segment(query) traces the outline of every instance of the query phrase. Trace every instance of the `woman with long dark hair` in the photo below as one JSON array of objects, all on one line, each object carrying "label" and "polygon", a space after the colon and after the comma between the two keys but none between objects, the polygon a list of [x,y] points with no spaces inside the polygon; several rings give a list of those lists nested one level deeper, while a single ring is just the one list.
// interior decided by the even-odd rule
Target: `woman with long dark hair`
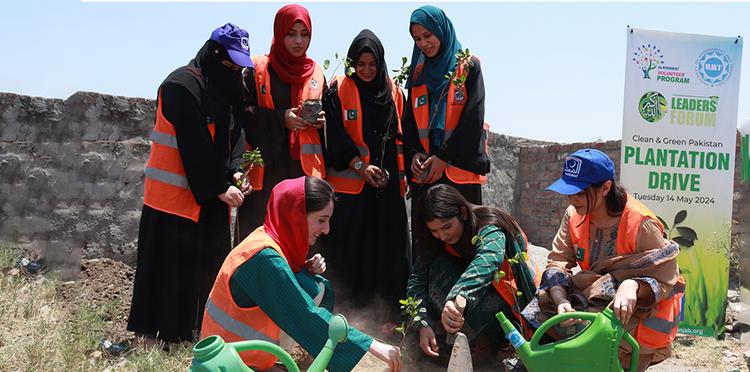
[{"label": "woman with long dark hair", "polygon": [[369,30],[363,30],[355,37],[346,55],[354,68],[354,74],[335,78],[323,103],[327,118],[327,145],[329,166],[326,180],[334,186],[338,196],[337,213],[331,220],[332,232],[326,239],[325,247],[336,284],[347,290],[345,297],[352,300],[353,307],[361,307],[381,300],[395,311],[381,315],[391,321],[397,321],[398,300],[402,299],[408,274],[407,251],[408,244],[407,217],[403,196],[406,189],[403,156],[401,152],[401,116],[405,102],[401,89],[388,78],[384,48],[376,35]]},{"label": "woman with long dark hair", "polygon": [[[671,355],[671,344],[676,333],[684,284],[677,265],[678,245],[665,239],[663,235],[663,227],[654,213],[630,195],[616,182],[614,165],[607,155],[597,149],[581,149],[566,158],[562,177],[546,189],[568,196],[569,203],[549,254],[547,267],[543,274],[538,295],[522,313],[535,328],[545,320],[559,313],[578,311],[598,312],[611,305],[617,317],[640,344],[639,371],[666,359]],[[565,321],[549,335],[555,338],[572,331],[576,321]],[[619,354],[622,366],[629,366],[631,355],[630,346],[623,342]],[[571,271],[578,264],[582,270],[574,275]]]},{"label": "woman with long dark hair", "polygon": [[500,347],[502,332],[494,316],[497,311],[503,311],[508,318],[524,325],[520,312],[534,296],[539,277],[538,271],[526,252],[528,243],[522,230],[513,217],[496,208],[471,204],[451,185],[437,184],[427,190],[418,207],[420,221],[424,221],[416,232],[425,243],[416,252],[416,261],[409,279],[407,294],[421,301],[428,311],[424,317],[428,325],[419,329],[420,348],[429,356],[438,356],[442,339],[439,335],[461,331],[473,342],[484,334],[495,348]]}]

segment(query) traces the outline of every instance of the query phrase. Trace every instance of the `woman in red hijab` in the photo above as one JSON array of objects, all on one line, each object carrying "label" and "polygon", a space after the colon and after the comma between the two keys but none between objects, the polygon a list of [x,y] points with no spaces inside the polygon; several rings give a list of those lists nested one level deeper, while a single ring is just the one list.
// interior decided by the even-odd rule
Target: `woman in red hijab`
[{"label": "woman in red hijab", "polygon": [[[264,224],[256,229],[232,251],[223,264],[207,302],[202,329],[202,337],[217,334],[229,342],[250,339],[256,339],[279,343],[282,330],[297,342],[311,355],[318,355],[327,340],[327,332],[333,306],[333,295],[331,285],[321,275],[326,269],[325,262],[319,254],[307,259],[308,249],[320,236],[329,232],[329,222],[334,206],[334,190],[328,183],[318,178],[308,176],[285,180],[278,184],[271,193]],[[400,371],[401,361],[399,348],[382,343],[350,326],[347,341],[337,346],[327,369],[331,371],[351,371],[367,352],[387,363],[392,371]],[[270,369],[277,359],[267,352],[241,352],[240,355],[248,366],[261,370]],[[315,305],[313,298],[322,298],[320,306]]]},{"label": "woman in red hijab", "polygon": [[282,180],[307,175],[321,178],[325,176],[322,141],[325,116],[320,110],[322,97],[327,85],[321,67],[306,55],[312,35],[312,25],[308,11],[300,5],[286,5],[277,12],[274,23],[274,34],[270,52],[266,55],[253,57],[256,72],[244,80],[248,95],[248,104],[253,107],[243,125],[246,143],[240,142],[240,147],[259,148],[264,161],[264,168],[256,167],[248,175],[253,191],[238,211],[238,219],[235,243],[241,240],[254,229],[263,223],[265,207],[273,187]]}]

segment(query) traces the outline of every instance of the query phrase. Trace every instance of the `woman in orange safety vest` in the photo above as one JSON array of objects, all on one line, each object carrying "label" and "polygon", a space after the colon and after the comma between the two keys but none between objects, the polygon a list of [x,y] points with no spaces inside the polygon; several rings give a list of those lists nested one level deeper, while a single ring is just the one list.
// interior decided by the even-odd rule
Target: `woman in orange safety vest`
[{"label": "woman in orange safety vest", "polygon": [[263,224],[266,204],[273,186],[284,179],[307,175],[321,178],[325,176],[322,141],[326,114],[321,111],[317,113],[310,109],[314,106],[320,110],[326,83],[322,68],[306,54],[312,37],[312,24],[307,8],[292,3],[279,9],[274,20],[272,43],[268,55],[253,56],[254,74],[244,80],[249,92],[247,105],[252,106],[243,124],[246,143],[240,142],[239,150],[259,148],[264,161],[263,166],[255,165],[247,176],[253,191],[238,210],[235,243],[239,242],[257,227]]},{"label": "woman in orange safety vest", "polygon": [[[607,306],[612,306],[615,314],[640,344],[639,370],[643,371],[649,366],[667,359],[671,354],[671,345],[678,327],[684,284],[677,265],[678,245],[665,239],[662,226],[655,214],[616,183],[614,165],[607,155],[596,149],[581,149],[569,156],[565,162],[562,177],[547,189],[567,196],[570,205],[566,210],[548,258],[548,265],[543,275],[538,297],[522,312],[534,327],[555,314],[579,310],[588,311],[600,311]],[[551,335],[556,338],[574,330],[575,321],[562,322]],[[620,351],[620,362],[624,367],[630,364],[630,347],[623,342]],[[580,265],[582,271],[572,275],[571,268]]]},{"label": "woman in orange safety vest", "polygon": [[407,260],[408,236],[407,216],[403,197],[406,187],[401,139],[401,117],[404,101],[401,89],[388,78],[384,49],[376,35],[369,30],[363,30],[354,39],[347,54],[355,71],[349,76],[337,77],[331,85],[324,102],[324,108],[327,115],[327,136],[328,166],[326,180],[334,186],[338,195],[337,212],[331,220],[332,230],[325,242],[327,257],[331,265],[332,277],[349,291],[353,306],[360,307],[371,304],[374,298],[381,298],[393,311],[377,314],[380,322],[400,320],[398,300],[403,298],[409,268]]},{"label": "woman in orange safety vest", "polygon": [[[262,340],[282,345],[282,331],[296,341],[311,355],[318,355],[326,343],[334,297],[330,283],[321,276],[326,270],[327,265],[319,253],[308,259],[309,247],[329,231],[329,221],[334,209],[334,192],[331,186],[319,178],[307,176],[282,181],[273,188],[267,208],[265,222],[234,248],[222,265],[208,299],[202,326],[202,337],[218,335],[228,342],[244,340]],[[326,369],[332,372],[352,370],[367,352],[388,364],[391,371],[398,371],[402,363],[399,348],[382,343],[350,326],[346,341],[338,345]],[[257,370],[267,370],[272,368],[277,359],[274,355],[263,351],[247,351],[239,353],[245,364]]]},{"label": "woman in orange safety vest", "polygon": [[[503,311],[507,317],[520,326],[525,325],[520,312],[533,298],[542,273],[526,252],[527,246],[525,235],[513,217],[496,208],[470,204],[454,187],[438,183],[427,190],[418,207],[425,220],[415,232],[425,242],[416,249],[416,261],[408,282],[407,295],[420,300],[427,310],[419,331],[420,347],[427,356],[449,355],[450,349],[441,345],[444,338],[440,336],[461,331],[468,337],[476,359],[484,359],[495,353],[488,353],[491,349],[498,350],[501,345],[503,333],[495,317],[496,311]],[[467,301],[462,309],[458,295]]]}]

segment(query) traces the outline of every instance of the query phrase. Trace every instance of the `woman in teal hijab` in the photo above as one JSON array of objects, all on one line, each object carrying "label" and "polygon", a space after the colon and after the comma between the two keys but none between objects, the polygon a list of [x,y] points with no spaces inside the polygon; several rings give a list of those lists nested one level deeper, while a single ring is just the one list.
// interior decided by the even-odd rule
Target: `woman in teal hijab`
[{"label": "woman in teal hijab", "polygon": [[[441,9],[433,6],[422,6],[411,14],[409,30],[414,43],[409,76],[406,85],[408,97],[402,120],[404,139],[404,157],[412,198],[412,231],[423,224],[416,207],[430,186],[436,184],[447,184],[453,186],[472,204],[482,205],[481,185],[486,182],[485,175],[489,172],[490,166],[486,150],[487,133],[484,127],[484,102],[485,94],[480,62],[476,55],[460,61],[457,54],[463,49],[451,21]],[[459,77],[466,76],[461,84],[456,84],[445,76],[457,71]],[[413,252],[418,252],[422,244],[420,237],[413,239]]]},{"label": "woman in teal hijab", "polygon": [[[409,97],[410,109],[405,110],[403,121],[405,148],[405,159],[413,183],[413,191],[420,195],[420,187],[438,183],[446,183],[455,187],[472,203],[481,204],[481,184],[485,182],[484,175],[490,170],[486,150],[486,133],[484,129],[484,87],[479,60],[474,56],[461,60],[456,56],[463,50],[451,21],[440,8],[427,5],[417,9],[411,14],[409,30],[414,43],[409,76],[406,82]],[[463,83],[457,85],[449,77],[455,70],[458,77],[465,76]]]}]

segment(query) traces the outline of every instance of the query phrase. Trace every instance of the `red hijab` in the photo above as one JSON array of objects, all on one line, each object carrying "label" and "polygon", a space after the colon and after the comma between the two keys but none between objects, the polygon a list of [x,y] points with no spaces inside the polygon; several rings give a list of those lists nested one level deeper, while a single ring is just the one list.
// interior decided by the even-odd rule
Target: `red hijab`
[{"label": "red hijab", "polygon": [[277,12],[274,23],[274,34],[270,51],[269,56],[270,65],[278,75],[283,82],[293,85],[292,94],[292,107],[296,106],[296,98],[295,85],[300,90],[302,83],[314,72],[315,62],[307,57],[306,53],[299,57],[295,57],[291,55],[284,44],[284,38],[291,30],[296,22],[301,22],[307,29],[312,37],[312,29],[311,20],[308,11],[300,5],[292,4],[283,7]]},{"label": "red hijab", "polygon": [[305,176],[297,178],[284,180],[276,185],[272,190],[268,204],[264,225],[264,230],[280,247],[293,272],[299,272],[303,267],[307,257],[309,247],[305,192]]}]

